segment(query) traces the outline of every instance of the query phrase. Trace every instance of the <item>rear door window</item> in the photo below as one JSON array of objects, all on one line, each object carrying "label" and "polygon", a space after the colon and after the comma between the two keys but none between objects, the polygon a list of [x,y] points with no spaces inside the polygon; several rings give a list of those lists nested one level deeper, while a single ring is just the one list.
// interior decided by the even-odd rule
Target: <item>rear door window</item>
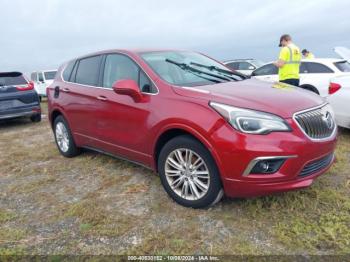
[{"label": "rear door window", "polygon": [[328,67],[322,64],[313,62],[308,62],[304,64],[306,64],[307,72],[310,73],[334,73],[334,71]]},{"label": "rear door window", "polygon": [[275,75],[278,74],[278,69],[275,65],[271,64],[267,64],[255,70],[252,75],[255,76],[271,75]]},{"label": "rear door window", "polygon": [[81,59],[79,62],[75,78],[75,82],[80,84],[93,86],[97,86],[98,84],[99,79],[99,75],[101,60],[102,56],[98,55],[100,56],[95,56]]},{"label": "rear door window", "polygon": [[350,72],[350,63],[347,61],[342,61],[334,63],[335,66],[342,72]]},{"label": "rear door window", "polygon": [[27,84],[27,80],[24,77],[22,73],[16,72],[12,72],[8,73],[0,73],[0,86],[10,86],[23,85]]}]

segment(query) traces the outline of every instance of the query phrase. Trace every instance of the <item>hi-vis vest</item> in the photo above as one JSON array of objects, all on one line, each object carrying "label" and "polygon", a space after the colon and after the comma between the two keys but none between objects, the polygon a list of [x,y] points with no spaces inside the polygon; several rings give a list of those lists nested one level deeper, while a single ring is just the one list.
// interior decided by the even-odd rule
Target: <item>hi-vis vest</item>
[{"label": "hi-vis vest", "polygon": [[285,65],[280,68],[278,73],[279,75],[279,79],[280,81],[288,79],[299,79],[299,70],[301,58],[301,54],[299,48],[295,45],[291,43],[287,46],[283,47],[280,52],[279,59],[285,61]]}]

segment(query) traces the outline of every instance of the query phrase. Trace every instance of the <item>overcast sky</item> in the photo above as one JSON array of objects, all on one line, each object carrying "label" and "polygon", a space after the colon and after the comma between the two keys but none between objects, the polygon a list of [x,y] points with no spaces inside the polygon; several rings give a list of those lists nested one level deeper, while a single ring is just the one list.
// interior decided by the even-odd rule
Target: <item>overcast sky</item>
[{"label": "overcast sky", "polygon": [[52,0],[1,0],[0,7],[0,59],[0,71],[16,70],[26,72],[35,70],[56,68],[65,61],[71,58],[91,52],[111,48],[179,48],[199,51],[221,60],[236,58],[256,58],[268,61],[275,59],[279,50],[278,43],[280,35],[284,33],[291,34],[295,43],[301,48],[308,48],[318,57],[336,57],[332,50],[334,46],[350,46],[350,0],[327,1],[323,0],[305,1],[264,1],[258,0],[244,1],[222,0],[175,0],[171,1],[159,0]]}]

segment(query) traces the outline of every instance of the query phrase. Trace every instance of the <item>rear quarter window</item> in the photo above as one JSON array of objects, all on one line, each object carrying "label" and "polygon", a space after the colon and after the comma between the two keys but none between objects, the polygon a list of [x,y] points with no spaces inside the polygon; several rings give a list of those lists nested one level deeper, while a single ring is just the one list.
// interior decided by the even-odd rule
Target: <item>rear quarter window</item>
[{"label": "rear quarter window", "polygon": [[335,66],[342,72],[350,72],[350,63],[347,61],[342,61],[334,63]]},{"label": "rear quarter window", "polygon": [[4,86],[19,85],[23,85],[27,84],[27,80],[24,77],[22,73],[18,72],[10,72],[8,73],[0,73],[0,86]]},{"label": "rear quarter window", "polygon": [[66,67],[65,67],[63,72],[62,75],[63,79],[68,82],[70,79],[71,74],[76,61],[72,61],[68,63]]}]

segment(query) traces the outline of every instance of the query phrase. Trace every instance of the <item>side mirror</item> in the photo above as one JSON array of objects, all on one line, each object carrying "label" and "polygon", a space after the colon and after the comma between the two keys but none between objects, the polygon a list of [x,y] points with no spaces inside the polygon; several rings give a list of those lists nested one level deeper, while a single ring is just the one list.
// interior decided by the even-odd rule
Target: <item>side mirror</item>
[{"label": "side mirror", "polygon": [[139,102],[142,101],[143,97],[143,96],[136,81],[135,81],[131,79],[123,79],[115,82],[112,87],[115,93],[122,95],[127,95],[131,97],[132,97],[135,102]]},{"label": "side mirror", "polygon": [[253,66],[249,66],[248,69],[250,70],[252,70],[257,69]]}]

